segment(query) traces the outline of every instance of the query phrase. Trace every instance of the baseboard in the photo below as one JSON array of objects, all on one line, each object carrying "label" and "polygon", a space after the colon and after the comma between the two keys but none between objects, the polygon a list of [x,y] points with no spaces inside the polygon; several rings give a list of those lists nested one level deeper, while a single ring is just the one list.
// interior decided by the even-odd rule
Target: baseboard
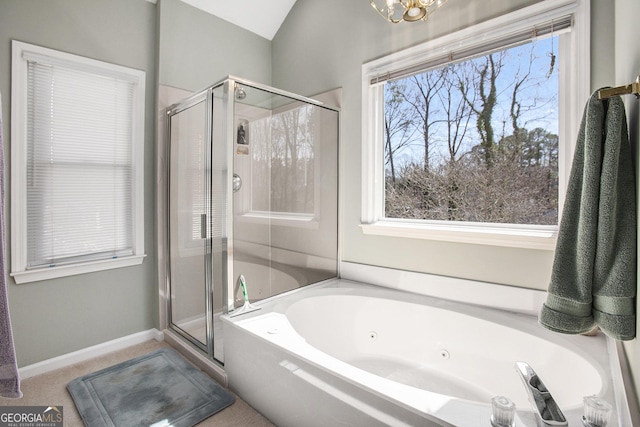
[{"label": "baseboard", "polygon": [[19,368],[19,374],[21,379],[29,378],[91,359],[107,353],[124,349],[153,339],[157,341],[164,341],[164,334],[156,328],[140,332],[126,336],[56,357]]}]

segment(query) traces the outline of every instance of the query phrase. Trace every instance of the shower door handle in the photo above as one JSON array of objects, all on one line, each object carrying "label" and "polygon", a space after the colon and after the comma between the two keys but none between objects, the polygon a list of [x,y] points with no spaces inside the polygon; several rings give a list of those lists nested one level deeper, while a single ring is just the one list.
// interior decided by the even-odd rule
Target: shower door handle
[{"label": "shower door handle", "polygon": [[207,215],[205,214],[201,214],[201,237],[202,239],[206,239],[207,237]]}]

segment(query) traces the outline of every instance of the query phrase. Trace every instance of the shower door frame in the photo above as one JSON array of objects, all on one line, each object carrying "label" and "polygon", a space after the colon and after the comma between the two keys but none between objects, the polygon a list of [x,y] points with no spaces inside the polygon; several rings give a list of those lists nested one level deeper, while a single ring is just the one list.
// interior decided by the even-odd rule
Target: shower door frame
[{"label": "shower door frame", "polygon": [[[214,281],[212,256],[213,244],[213,237],[209,237],[205,234],[204,272],[205,310],[205,344],[185,331],[173,322],[171,275],[171,217],[170,212],[171,198],[171,176],[172,172],[171,155],[171,118],[202,102],[205,102],[205,127],[206,131],[204,144],[206,161],[205,170],[209,171],[205,173],[204,200],[206,216],[203,224],[206,230],[212,230],[211,199],[211,189],[213,154],[213,104],[214,90],[225,83],[221,82],[208,88],[198,92],[166,109],[165,126],[166,145],[165,149],[166,159],[167,183],[165,191],[166,209],[166,221],[165,234],[166,238],[165,257],[165,286],[167,322],[167,327],[205,354],[212,360],[222,365],[224,364],[224,357],[216,358],[214,347],[214,324],[213,291]],[[228,109],[227,95],[224,95],[224,109]],[[223,301],[226,299],[224,295],[225,289],[223,287]],[[221,240],[225,241],[225,235]]]}]

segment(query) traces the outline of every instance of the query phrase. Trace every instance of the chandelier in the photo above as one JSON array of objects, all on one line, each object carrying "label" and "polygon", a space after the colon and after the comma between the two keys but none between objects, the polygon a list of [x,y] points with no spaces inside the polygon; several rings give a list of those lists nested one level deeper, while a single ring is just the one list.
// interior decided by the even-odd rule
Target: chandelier
[{"label": "chandelier", "polygon": [[[410,22],[421,21],[426,21],[431,14],[442,5],[448,1],[446,0],[370,0],[371,6],[386,20],[393,23],[398,23],[404,21]],[[382,7],[378,7],[378,3],[385,3]]]}]

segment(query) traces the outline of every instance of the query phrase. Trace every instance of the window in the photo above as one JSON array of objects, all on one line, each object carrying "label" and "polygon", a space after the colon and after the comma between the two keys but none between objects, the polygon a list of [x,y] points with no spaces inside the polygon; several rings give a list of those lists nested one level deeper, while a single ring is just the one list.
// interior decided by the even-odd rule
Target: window
[{"label": "window", "polygon": [[315,192],[314,126],[316,107],[308,105],[277,113],[268,118],[257,120],[247,124],[248,132],[254,143],[251,161],[251,211],[255,213],[279,213],[283,215],[302,215],[311,218],[315,215]]},{"label": "window", "polygon": [[144,72],[13,41],[12,96],[12,274],[18,283],[76,274],[141,263],[144,256],[143,209]]},{"label": "window", "polygon": [[555,247],[555,235],[574,141],[580,116],[576,106],[588,98],[588,78],[574,71],[583,64],[588,69],[588,49],[581,34],[587,26],[584,1],[557,1],[538,4],[367,64],[363,65],[363,229],[365,233],[544,249]]},{"label": "window", "polygon": [[501,223],[558,225],[558,93],[556,55],[557,35],[426,71],[386,82],[384,92],[385,218],[463,221]]},{"label": "window", "polygon": [[236,212],[241,214],[236,220],[257,223],[261,222],[305,228],[317,228],[320,193],[319,188],[320,160],[319,156],[320,148],[318,142],[322,137],[323,127],[323,112],[320,107],[312,105],[303,105],[294,101],[271,111],[256,107],[241,106],[237,112],[235,144],[236,150],[234,169],[243,181],[242,189],[236,197]]}]

